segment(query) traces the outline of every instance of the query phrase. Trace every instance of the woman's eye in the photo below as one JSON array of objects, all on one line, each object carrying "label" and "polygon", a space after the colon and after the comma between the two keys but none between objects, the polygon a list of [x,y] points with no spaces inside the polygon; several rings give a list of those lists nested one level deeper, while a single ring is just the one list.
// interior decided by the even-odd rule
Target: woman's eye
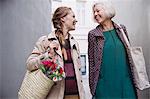
[{"label": "woman's eye", "polygon": [[97,10],[97,12],[100,12],[100,10]]}]

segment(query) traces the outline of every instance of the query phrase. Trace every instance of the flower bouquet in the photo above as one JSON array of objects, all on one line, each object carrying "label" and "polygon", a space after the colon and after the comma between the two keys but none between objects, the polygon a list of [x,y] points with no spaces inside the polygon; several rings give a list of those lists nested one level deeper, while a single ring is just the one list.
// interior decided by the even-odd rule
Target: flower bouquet
[{"label": "flower bouquet", "polygon": [[55,82],[62,80],[64,77],[65,79],[65,73],[63,69],[60,65],[58,61],[58,60],[53,61],[55,60],[42,60],[41,63],[40,68],[45,75],[50,79]]}]

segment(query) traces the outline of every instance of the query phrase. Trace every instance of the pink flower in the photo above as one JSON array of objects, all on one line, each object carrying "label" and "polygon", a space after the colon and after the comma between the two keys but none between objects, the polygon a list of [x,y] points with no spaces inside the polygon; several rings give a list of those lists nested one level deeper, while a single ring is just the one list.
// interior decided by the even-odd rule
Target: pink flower
[{"label": "pink flower", "polygon": [[43,63],[42,64],[46,67],[50,67],[55,63],[50,61],[45,60],[41,62]]},{"label": "pink flower", "polygon": [[63,80],[61,79],[65,78],[65,73],[62,67],[58,65],[60,64],[58,60],[54,61],[48,60],[42,60],[41,63],[41,68],[40,68],[45,75],[55,82],[58,81]]},{"label": "pink flower", "polygon": [[59,70],[60,74],[63,74],[63,70],[61,66]]}]

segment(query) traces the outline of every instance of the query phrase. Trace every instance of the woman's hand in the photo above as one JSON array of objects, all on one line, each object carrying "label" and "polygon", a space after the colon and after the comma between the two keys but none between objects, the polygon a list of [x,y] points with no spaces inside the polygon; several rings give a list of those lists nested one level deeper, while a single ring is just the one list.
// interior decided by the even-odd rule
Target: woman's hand
[{"label": "woman's hand", "polygon": [[52,57],[56,55],[56,52],[54,51],[58,50],[59,44],[57,42],[53,41],[49,44],[48,51],[49,54],[51,58]]}]

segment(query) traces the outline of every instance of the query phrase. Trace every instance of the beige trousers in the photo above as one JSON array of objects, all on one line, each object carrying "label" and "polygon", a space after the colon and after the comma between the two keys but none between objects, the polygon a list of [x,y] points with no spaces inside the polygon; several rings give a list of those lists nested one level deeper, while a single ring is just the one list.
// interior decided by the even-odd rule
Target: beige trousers
[{"label": "beige trousers", "polygon": [[80,99],[78,95],[66,95],[65,94],[64,99]]}]

